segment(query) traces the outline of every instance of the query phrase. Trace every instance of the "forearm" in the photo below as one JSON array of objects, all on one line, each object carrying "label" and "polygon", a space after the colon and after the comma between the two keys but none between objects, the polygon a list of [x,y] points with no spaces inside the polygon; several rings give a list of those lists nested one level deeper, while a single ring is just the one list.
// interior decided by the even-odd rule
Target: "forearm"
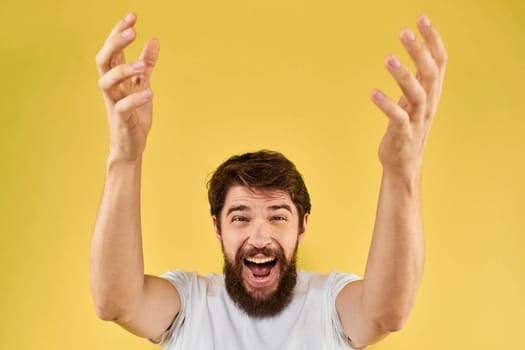
[{"label": "forearm", "polygon": [[383,328],[391,330],[398,330],[406,320],[412,308],[422,275],[424,258],[424,245],[421,215],[420,194],[420,172],[416,171],[410,174],[400,175],[384,171],[383,175],[374,231],[364,279],[363,306],[366,314]]},{"label": "forearm", "polygon": [[364,279],[347,285],[338,295],[336,306],[346,334],[356,346],[365,346],[381,339],[388,333],[402,328],[413,306],[422,276],[424,257],[424,244],[421,214],[420,175],[424,149],[440,97],[447,58],[447,54],[440,37],[428,18],[422,14],[417,21],[418,29],[425,42],[419,41],[414,33],[407,27],[400,32],[400,40],[417,69],[415,75],[394,55],[389,55],[385,60],[385,66],[404,93],[397,102],[376,88],[371,92],[371,99],[389,120],[387,129],[379,147],[379,159],[383,167],[383,175],[373,236],[366,268]]},{"label": "forearm", "polygon": [[119,319],[126,312],[130,310],[140,297],[143,289],[144,275],[143,258],[141,236],[140,197],[141,159],[135,162],[114,162],[108,159],[105,186],[93,235],[91,249],[91,283],[93,296],[98,316],[104,319]]}]

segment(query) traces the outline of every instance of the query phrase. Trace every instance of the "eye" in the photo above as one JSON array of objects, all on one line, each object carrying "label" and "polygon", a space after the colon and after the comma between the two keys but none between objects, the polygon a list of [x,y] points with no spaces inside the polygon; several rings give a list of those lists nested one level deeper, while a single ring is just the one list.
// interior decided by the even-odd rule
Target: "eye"
[{"label": "eye", "polygon": [[249,220],[245,217],[241,216],[234,216],[231,218],[231,222],[246,222]]},{"label": "eye", "polygon": [[272,219],[274,221],[287,221],[287,218],[284,216],[273,216]]}]

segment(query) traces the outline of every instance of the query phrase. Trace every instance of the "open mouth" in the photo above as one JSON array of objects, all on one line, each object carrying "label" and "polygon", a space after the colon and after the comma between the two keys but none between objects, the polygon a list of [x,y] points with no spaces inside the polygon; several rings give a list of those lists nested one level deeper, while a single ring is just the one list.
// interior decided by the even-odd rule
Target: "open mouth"
[{"label": "open mouth", "polygon": [[244,265],[250,270],[252,274],[255,279],[263,279],[267,277],[271,274],[273,268],[277,263],[277,259],[274,255],[273,257],[249,257],[244,259]]}]

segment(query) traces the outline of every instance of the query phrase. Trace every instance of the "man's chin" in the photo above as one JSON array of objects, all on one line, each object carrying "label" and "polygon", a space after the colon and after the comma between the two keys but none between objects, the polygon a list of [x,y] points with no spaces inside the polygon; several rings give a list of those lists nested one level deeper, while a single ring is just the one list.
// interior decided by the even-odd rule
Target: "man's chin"
[{"label": "man's chin", "polygon": [[275,316],[282,312],[291,301],[296,282],[297,275],[295,268],[295,263],[284,274],[280,271],[266,284],[259,282],[259,285],[252,283],[254,278],[245,278],[244,274],[241,270],[237,276],[231,265],[226,265],[225,270],[225,283],[227,291],[232,300],[249,316],[259,318],[270,317]]},{"label": "man's chin", "polygon": [[255,300],[263,302],[271,299],[275,294],[277,290],[277,286],[259,287],[254,287],[250,285],[245,281],[243,281],[244,286],[247,293],[248,294]]},{"label": "man's chin", "polygon": [[[230,262],[224,253],[224,263],[225,287],[230,297],[239,308],[249,316],[259,318],[276,316],[280,313],[289,305],[292,300],[293,294],[297,280],[297,274],[295,262],[296,257],[297,243],[291,260],[287,261],[283,249],[279,246],[276,251],[262,251],[258,252],[250,251],[243,252],[239,251],[234,261]],[[275,262],[268,274],[263,276],[255,276],[261,275],[265,272],[265,268],[261,266],[256,267],[247,265],[245,257],[250,256],[255,256],[257,253],[268,257],[275,256]]]}]

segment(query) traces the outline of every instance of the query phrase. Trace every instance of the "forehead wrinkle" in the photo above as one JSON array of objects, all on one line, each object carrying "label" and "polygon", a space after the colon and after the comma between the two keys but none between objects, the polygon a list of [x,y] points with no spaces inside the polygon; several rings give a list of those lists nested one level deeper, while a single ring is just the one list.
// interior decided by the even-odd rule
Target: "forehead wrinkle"
[{"label": "forehead wrinkle", "polygon": [[231,201],[241,200],[260,199],[267,201],[270,201],[279,199],[287,201],[291,201],[290,195],[287,191],[276,189],[275,190],[269,189],[263,189],[251,188],[246,186],[238,185],[233,185],[228,191],[226,197],[226,201],[230,200]]}]

